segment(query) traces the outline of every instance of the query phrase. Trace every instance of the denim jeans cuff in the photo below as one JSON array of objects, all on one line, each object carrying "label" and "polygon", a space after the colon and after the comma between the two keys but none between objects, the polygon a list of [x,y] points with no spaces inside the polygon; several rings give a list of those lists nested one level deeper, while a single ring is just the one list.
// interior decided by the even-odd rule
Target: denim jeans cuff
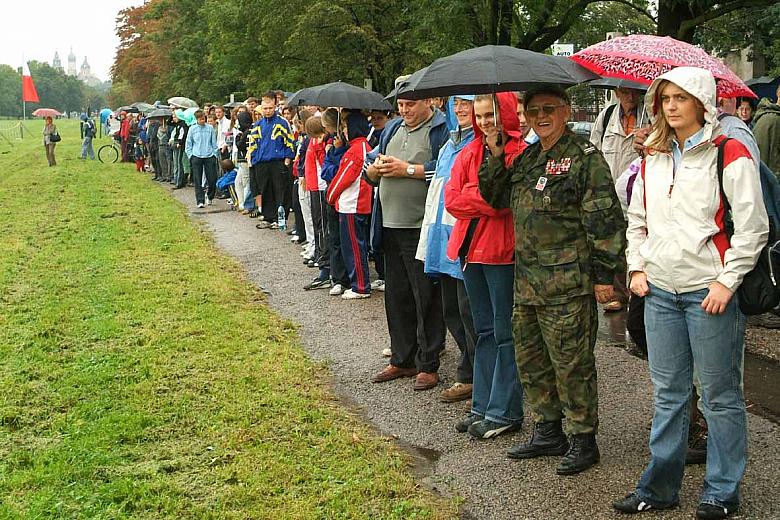
[{"label": "denim jeans cuff", "polygon": [[515,424],[522,424],[523,420],[522,417],[518,419],[513,420],[506,417],[486,414],[484,417],[487,420],[501,424],[507,425],[510,424],[514,425]]},{"label": "denim jeans cuff", "polygon": [[668,508],[678,503],[679,503],[679,497],[676,497],[674,500],[667,502],[656,500],[651,497],[642,491],[641,489],[637,488],[635,492],[640,498],[646,502],[654,507],[659,509]]}]

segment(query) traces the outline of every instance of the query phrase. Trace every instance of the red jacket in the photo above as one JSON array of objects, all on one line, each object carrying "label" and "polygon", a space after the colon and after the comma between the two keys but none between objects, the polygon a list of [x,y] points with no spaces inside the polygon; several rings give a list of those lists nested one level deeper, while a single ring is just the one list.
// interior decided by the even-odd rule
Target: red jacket
[{"label": "red jacket", "polygon": [[[484,200],[478,190],[478,173],[486,152],[482,133],[472,112],[472,122],[475,134],[475,139],[463,149],[454,162],[449,181],[445,187],[445,207],[449,213],[457,219],[448,243],[447,256],[452,260],[456,259],[466,238],[469,226],[473,219],[479,219],[474,232],[466,257],[466,262],[495,265],[513,264],[515,239],[512,213],[509,208],[495,209]],[[517,99],[515,93],[505,92],[496,94],[499,111],[499,117],[506,143],[504,157],[508,167],[527,146],[519,131],[519,121],[516,113]]]},{"label": "red jacket", "polygon": [[326,200],[331,205],[340,213],[371,214],[373,194],[373,188],[363,179],[361,172],[365,159],[366,154],[372,150],[365,137],[360,136],[352,139],[349,143],[349,147],[340,161],[338,171],[327,189]]},{"label": "red jacket", "polygon": [[306,191],[324,191],[327,185],[321,177],[322,166],[325,156],[325,145],[321,139],[311,138],[305,154],[304,169],[304,174]]},{"label": "red jacket", "polygon": [[128,139],[130,135],[130,121],[128,117],[126,117],[121,121],[120,126],[120,130],[119,132],[120,136],[124,139]]}]

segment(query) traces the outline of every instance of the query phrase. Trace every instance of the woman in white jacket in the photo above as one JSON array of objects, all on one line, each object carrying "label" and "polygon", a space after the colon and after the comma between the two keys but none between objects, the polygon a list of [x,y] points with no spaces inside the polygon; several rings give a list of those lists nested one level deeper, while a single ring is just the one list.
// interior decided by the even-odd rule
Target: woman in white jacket
[{"label": "woman in white jacket", "polygon": [[637,177],[628,214],[628,265],[631,289],[635,294],[646,297],[645,316],[651,377],[654,387],[655,410],[650,437],[651,460],[634,492],[612,505],[621,512],[632,513],[676,507],[684,470],[691,390],[694,364],[700,379],[704,412],[709,429],[706,472],[697,517],[704,519],[726,518],[739,508],[739,485],[745,471],[747,434],[742,379],[745,316],[739,311],[734,294],[745,274],[752,269],[768,234],[768,224],[756,168],[747,149],[734,139],[724,145],[723,194],[731,204],[734,232],[730,239],[726,232],[724,206],[718,183],[717,167],[718,145],[724,138],[716,117],[714,77],[707,70],[681,66],[655,79],[646,96],[646,105],[652,107],[653,130],[646,143],[648,154]]}]

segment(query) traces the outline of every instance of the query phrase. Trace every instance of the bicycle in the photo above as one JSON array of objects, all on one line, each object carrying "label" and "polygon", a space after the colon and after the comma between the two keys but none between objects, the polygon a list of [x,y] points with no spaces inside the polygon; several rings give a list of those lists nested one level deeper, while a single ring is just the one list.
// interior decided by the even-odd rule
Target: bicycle
[{"label": "bicycle", "polygon": [[100,147],[97,154],[98,158],[101,163],[113,163],[117,162],[121,154],[121,142],[120,138],[112,138],[111,142]]}]

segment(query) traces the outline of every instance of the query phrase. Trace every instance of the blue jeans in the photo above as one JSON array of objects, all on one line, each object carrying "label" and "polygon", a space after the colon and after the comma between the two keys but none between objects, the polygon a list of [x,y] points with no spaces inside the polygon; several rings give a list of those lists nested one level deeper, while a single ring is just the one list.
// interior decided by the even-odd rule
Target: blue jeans
[{"label": "blue jeans", "polygon": [[675,295],[650,285],[650,293],[646,296],[645,317],[649,366],[654,389],[655,410],[650,437],[651,460],[637,485],[637,493],[645,500],[656,505],[666,505],[677,502],[684,471],[689,423],[689,412],[694,362],[700,377],[703,411],[708,427],[706,470],[701,502],[733,508],[739,504],[739,485],[745,471],[747,438],[746,413],[742,385],[742,370],[744,350],[745,318],[738,308],[735,296],[721,315],[709,315],[701,308],[701,303],[708,293],[707,289]]},{"label": "blue jeans", "polygon": [[475,347],[472,399],[472,413],[501,424],[512,424],[521,423],[523,418],[523,395],[517,372],[512,327],[514,265],[493,265],[469,263],[464,272],[464,280],[469,298],[477,339]]},{"label": "blue jeans", "polygon": [[81,158],[85,160],[88,155],[93,161],[95,159],[95,155],[92,143],[93,137],[86,136],[88,137],[84,137],[83,144],[82,142]]}]

